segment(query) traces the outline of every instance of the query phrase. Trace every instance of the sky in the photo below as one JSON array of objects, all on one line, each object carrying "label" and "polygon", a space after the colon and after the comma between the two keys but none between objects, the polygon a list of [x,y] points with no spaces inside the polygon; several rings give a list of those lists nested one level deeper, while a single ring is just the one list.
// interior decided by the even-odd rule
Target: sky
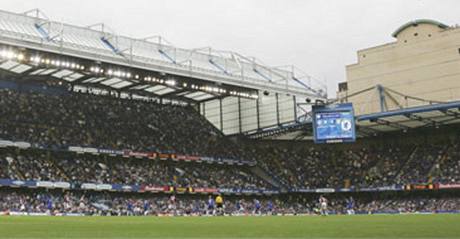
[{"label": "sky", "polygon": [[271,66],[294,65],[305,72],[327,85],[329,96],[335,97],[338,82],[346,81],[345,66],[357,62],[356,54],[358,50],[394,41],[390,34],[406,22],[417,19],[426,18],[440,21],[448,25],[460,24],[460,1],[456,0],[292,0],[132,0],[128,1],[114,0],[0,0],[0,9],[15,12],[24,12],[31,9],[38,8],[46,14],[50,19],[83,26],[99,23],[105,23],[118,34],[139,38],[160,35],[177,47],[186,48],[211,47],[215,49],[235,51],[246,56],[252,56]]}]

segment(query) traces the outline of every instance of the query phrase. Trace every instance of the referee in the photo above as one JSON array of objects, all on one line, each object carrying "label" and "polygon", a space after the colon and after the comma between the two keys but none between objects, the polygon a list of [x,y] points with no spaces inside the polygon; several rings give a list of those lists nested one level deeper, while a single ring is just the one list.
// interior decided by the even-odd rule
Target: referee
[{"label": "referee", "polygon": [[216,202],[217,214],[219,215],[224,215],[223,206],[223,199],[221,195],[220,194],[216,197],[215,202]]}]

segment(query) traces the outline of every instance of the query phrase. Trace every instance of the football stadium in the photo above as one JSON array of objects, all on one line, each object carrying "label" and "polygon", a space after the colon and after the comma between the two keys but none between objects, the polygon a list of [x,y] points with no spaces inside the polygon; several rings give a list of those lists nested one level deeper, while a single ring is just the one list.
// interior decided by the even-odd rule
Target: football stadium
[{"label": "football stadium", "polygon": [[[337,90],[328,90],[328,83],[295,66],[274,67],[238,51],[218,50],[212,47],[192,48],[176,46],[161,36],[139,38],[118,33],[105,23],[83,25],[48,17],[39,2],[35,9],[18,12],[0,8],[0,238],[353,238],[460,238],[460,27],[454,22],[444,22],[440,19],[422,18],[390,21],[394,32],[378,32],[391,37],[391,41],[359,46],[354,52],[354,61],[337,67],[345,70],[344,79],[336,79]],[[83,10],[73,9],[73,19],[84,18]],[[130,18],[106,11],[107,18]],[[314,48],[313,44],[305,44],[304,48]],[[373,38],[376,31],[365,38]],[[341,40],[351,42],[356,38]]]}]

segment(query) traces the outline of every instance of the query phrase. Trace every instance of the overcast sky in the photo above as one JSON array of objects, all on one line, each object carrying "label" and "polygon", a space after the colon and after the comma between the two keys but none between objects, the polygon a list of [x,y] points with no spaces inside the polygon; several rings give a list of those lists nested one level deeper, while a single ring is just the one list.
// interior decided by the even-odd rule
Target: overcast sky
[{"label": "overcast sky", "polygon": [[210,46],[216,49],[236,51],[244,55],[254,56],[271,66],[294,65],[327,84],[330,96],[334,97],[338,82],[346,81],[345,65],[355,63],[357,50],[393,41],[391,33],[401,25],[411,20],[422,18],[438,20],[448,25],[460,24],[460,1],[456,0],[318,0],[160,0],[77,0],[70,1],[61,0],[0,0],[0,8],[7,11],[22,12],[38,7],[51,19],[78,25],[87,25],[103,22],[109,25],[116,33],[139,38],[155,35],[161,35],[178,47],[195,48]]}]

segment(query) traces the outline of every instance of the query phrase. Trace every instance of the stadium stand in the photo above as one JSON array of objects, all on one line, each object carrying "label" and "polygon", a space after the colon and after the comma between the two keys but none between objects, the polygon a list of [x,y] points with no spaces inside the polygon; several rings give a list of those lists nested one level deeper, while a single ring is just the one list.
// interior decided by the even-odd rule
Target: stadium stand
[{"label": "stadium stand", "polygon": [[[460,188],[460,145],[458,124],[445,125],[460,120],[459,102],[440,102],[426,106],[411,104],[415,109],[395,109],[385,107],[384,96],[393,101],[390,93],[397,93],[407,101],[408,97],[380,84],[362,91],[368,93],[379,90],[380,102],[375,101],[372,108],[362,110],[369,115],[357,116],[359,141],[353,144],[333,145],[316,145],[311,142],[288,140],[255,140],[259,137],[275,137],[282,133],[297,133],[300,138],[307,137],[308,112],[297,116],[299,104],[327,101],[323,90],[302,82],[294,72],[266,66],[236,53],[207,52],[174,48],[175,56],[170,55],[164,45],[129,38],[91,29],[62,24],[60,54],[56,54],[54,42],[50,37],[56,22],[36,22],[44,19],[0,11],[0,28],[2,41],[0,53],[0,214],[103,215],[209,215],[207,200],[224,194],[225,212],[230,215],[265,214],[319,214],[318,196],[327,195],[330,213],[341,214],[349,213],[349,206],[358,213],[460,212],[460,197],[456,189]],[[373,112],[378,105],[383,112]],[[352,66],[357,72],[364,68]],[[121,50],[130,45],[130,51]]]},{"label": "stadium stand", "polygon": [[432,173],[433,181],[438,181],[444,183],[455,183],[460,182],[460,159],[459,161],[460,155],[460,144],[457,142],[452,145],[452,146],[448,148],[447,153],[440,161],[435,164],[431,173]]},{"label": "stadium stand", "polygon": [[[436,164],[448,179],[453,176],[447,174],[446,169],[455,170],[455,166],[450,158],[455,157],[458,145],[454,143],[447,145],[437,141],[406,143],[404,150],[397,146],[381,144],[346,147],[339,147],[335,150],[325,150],[320,146],[301,147],[297,144],[268,144],[248,143],[245,151],[241,143],[231,141],[222,136],[209,123],[187,106],[163,105],[155,103],[79,93],[57,94],[46,94],[34,92],[21,92],[5,89],[0,91],[1,119],[1,138],[16,141],[24,141],[49,149],[65,149],[70,146],[84,146],[120,150],[137,150],[212,156],[218,158],[256,160],[258,166],[271,173],[287,185],[296,188],[329,188],[344,187],[344,185],[359,187],[414,183],[427,183],[429,174]],[[252,177],[241,169],[235,171],[208,166],[159,165],[149,161],[117,160],[88,156],[70,157],[62,153],[55,153],[51,156],[45,152],[32,152],[24,151],[19,155],[14,155],[10,152],[1,152],[5,156],[4,163],[10,163],[10,172],[17,171],[23,177],[14,179],[28,179],[57,181],[68,179],[78,182],[114,183],[137,184],[161,184],[169,185],[173,182],[164,179],[189,171],[191,177],[209,169],[211,175],[201,176],[209,180],[185,178],[181,186],[203,186],[220,186],[224,184],[210,178],[235,179],[235,186],[245,185],[251,187],[264,185],[263,180]],[[89,169],[98,169],[95,175],[88,175]],[[161,181],[148,181],[153,178],[161,179]],[[155,177],[161,173],[168,174]]]},{"label": "stadium stand", "polygon": [[[7,140],[30,142],[31,147],[24,148],[8,146],[0,149],[0,177],[9,182],[35,182],[40,185],[68,183],[67,190],[3,190],[2,211],[11,211],[59,214],[71,213],[115,215],[204,214],[206,195],[181,195],[173,212],[168,198],[181,190],[191,193],[187,188],[214,189],[211,193],[224,192],[236,188],[253,192],[260,190],[286,190],[295,194],[276,193],[272,196],[247,195],[238,197],[230,196],[226,201],[226,213],[231,214],[250,214],[255,211],[254,200],[258,198],[262,205],[261,213],[267,213],[269,201],[273,204],[273,214],[317,213],[317,194],[297,194],[305,190],[315,190],[327,188],[377,188],[398,185],[443,183],[458,184],[458,155],[459,141],[454,133],[439,132],[429,139],[423,137],[423,133],[416,131],[409,135],[399,135],[405,143],[395,142],[393,137],[366,140],[359,144],[338,146],[332,149],[302,142],[274,142],[240,140],[232,141],[222,136],[215,128],[188,106],[162,105],[158,103],[79,93],[60,94],[2,89],[0,93],[2,139]],[[417,196],[409,195],[386,199],[381,195],[354,195],[356,202],[355,208],[358,213],[436,211],[450,211],[458,209],[459,203],[457,196]],[[97,192],[82,185],[126,185],[145,187],[168,187],[162,191],[174,194],[161,194],[111,193]],[[69,146],[90,147],[118,150],[168,152],[168,159],[159,160],[159,152],[155,157],[130,155],[125,156],[105,154],[79,153],[69,151]],[[218,158],[255,161],[253,165],[235,164],[187,162],[170,157],[182,153],[196,155],[211,155]],[[330,213],[345,213],[346,202],[343,195],[331,195]],[[265,178],[253,173],[253,168],[259,168],[281,184],[278,189]],[[200,140],[212,137],[212,142]],[[181,120],[176,120],[176,114]]]},{"label": "stadium stand", "polygon": [[432,178],[437,171],[438,179],[442,174],[444,178],[449,178],[451,183],[458,183],[458,177],[455,176],[458,171],[458,162],[457,157],[458,140],[453,140],[449,143],[444,140],[434,139],[422,142],[423,135],[409,137],[400,134],[406,142],[394,143],[392,137],[379,143],[366,143],[358,145],[337,147],[333,149],[317,146],[305,147],[305,143],[290,143],[283,146],[282,142],[271,143],[265,142],[259,146],[257,154],[259,165],[283,180],[285,184],[298,188],[332,188],[353,186],[358,187],[377,187],[397,184],[424,183],[432,182]]},{"label": "stadium stand", "polygon": [[0,149],[0,165],[1,163],[0,173],[3,177],[16,180],[29,180],[61,182],[65,181],[77,183],[117,184],[140,185],[154,185],[184,187],[224,188],[233,187],[252,189],[259,188],[270,188],[270,185],[259,178],[252,176],[246,168],[239,166],[233,166],[179,162],[167,162],[144,159],[87,155],[79,155],[69,152],[57,152],[41,150],[22,150]]},{"label": "stadium stand", "polygon": [[32,142],[43,146],[59,148],[74,145],[113,149],[150,150],[172,153],[179,153],[194,155],[203,155],[219,157],[234,158],[238,157],[238,149],[221,135],[215,128],[204,120],[188,106],[163,105],[139,100],[120,99],[108,96],[97,96],[89,94],[68,93],[64,95],[58,94],[46,94],[34,92],[21,92],[2,89],[0,98],[2,123],[2,137],[18,141]]}]

